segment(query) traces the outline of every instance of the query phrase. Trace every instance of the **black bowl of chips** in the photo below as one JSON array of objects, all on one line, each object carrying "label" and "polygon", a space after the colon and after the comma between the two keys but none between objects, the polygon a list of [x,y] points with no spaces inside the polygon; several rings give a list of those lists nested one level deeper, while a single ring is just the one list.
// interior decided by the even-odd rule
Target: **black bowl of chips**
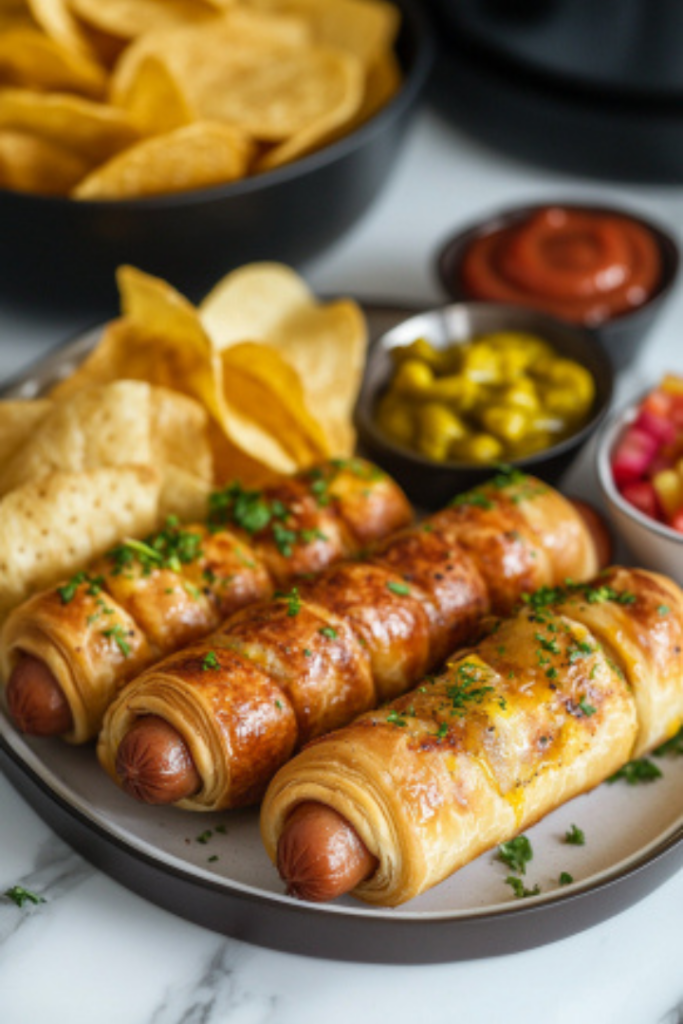
[{"label": "black bowl of chips", "polygon": [[[237,5],[207,15],[205,0],[197,0],[198,24],[166,26],[143,32],[136,14],[126,39],[106,21],[111,13],[106,3],[77,0],[72,18],[83,45],[61,61],[78,80],[69,94],[57,73],[38,87],[31,79],[31,61],[19,81],[1,81],[0,100],[0,286],[4,299],[33,306],[79,308],[108,312],[117,306],[113,271],[125,262],[172,281],[191,298],[201,295],[226,271],[250,261],[274,260],[300,266],[337,240],[364,213],[391,174],[406,127],[428,78],[434,52],[430,23],[416,0],[393,0],[394,8],[348,0],[320,0],[318,20],[274,11],[278,4]],[[238,55],[227,58],[225,19],[234,18],[244,43]],[[354,25],[353,18],[393,10],[388,23]],[[330,29],[329,9],[332,1],[341,16]],[[67,45],[43,32],[48,46]]]}]

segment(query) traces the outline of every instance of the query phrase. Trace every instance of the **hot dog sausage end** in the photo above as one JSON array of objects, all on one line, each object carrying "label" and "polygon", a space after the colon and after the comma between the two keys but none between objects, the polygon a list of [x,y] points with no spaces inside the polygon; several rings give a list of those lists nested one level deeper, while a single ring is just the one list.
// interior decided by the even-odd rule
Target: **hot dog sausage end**
[{"label": "hot dog sausage end", "polygon": [[61,735],[68,732],[72,728],[73,722],[72,712],[63,691],[48,666],[41,660],[29,655],[23,655],[13,669],[8,682],[6,694],[9,712],[17,728],[25,734],[44,737]]},{"label": "hot dog sausage end", "polygon": [[143,716],[134,724],[120,743],[116,758],[116,772],[123,789],[137,800],[148,804],[167,805],[191,796],[200,789],[201,780],[186,743],[174,727],[158,716]]},{"label": "hot dog sausage end", "polygon": [[333,809],[315,802],[306,802],[297,806],[287,820],[278,844],[277,855],[277,867],[290,895],[312,902],[326,902],[349,892],[376,870],[377,862],[351,825]]}]

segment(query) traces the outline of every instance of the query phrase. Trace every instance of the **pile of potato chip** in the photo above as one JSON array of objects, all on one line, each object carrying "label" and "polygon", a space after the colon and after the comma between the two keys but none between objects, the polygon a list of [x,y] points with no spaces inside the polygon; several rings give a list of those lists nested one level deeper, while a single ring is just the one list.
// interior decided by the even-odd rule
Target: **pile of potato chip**
[{"label": "pile of potato chip", "polygon": [[224,184],[278,167],[322,147],[352,131],[382,108],[398,90],[402,75],[393,48],[401,19],[397,7],[385,0],[0,0],[0,187],[40,194],[67,195],[80,200],[114,200],[166,194]]},{"label": "pile of potato chip", "polygon": [[82,364],[39,399],[0,402],[0,618],[28,594],[72,574],[124,536],[145,536],[173,513],[186,522],[203,518],[210,489],[234,478],[253,486],[328,457],[351,455],[355,441],[351,418],[363,371],[367,339],[365,316],[352,299],[319,302],[296,272],[281,264],[263,263],[244,266],[223,278],[197,308],[166,282],[128,266],[118,271],[122,316],[106,325],[96,346]]}]

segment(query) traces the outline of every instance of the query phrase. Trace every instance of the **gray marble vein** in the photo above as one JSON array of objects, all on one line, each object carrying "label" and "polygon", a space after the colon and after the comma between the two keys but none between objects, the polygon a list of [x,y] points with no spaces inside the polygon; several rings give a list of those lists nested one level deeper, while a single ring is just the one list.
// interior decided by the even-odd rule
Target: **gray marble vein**
[{"label": "gray marble vein", "polygon": [[205,967],[195,980],[167,989],[163,1003],[151,1017],[150,1024],[223,1024],[228,1020],[233,1024],[265,1024],[276,1019],[278,1000],[275,995],[250,990],[239,980],[249,963],[258,953],[232,940],[221,940]]}]

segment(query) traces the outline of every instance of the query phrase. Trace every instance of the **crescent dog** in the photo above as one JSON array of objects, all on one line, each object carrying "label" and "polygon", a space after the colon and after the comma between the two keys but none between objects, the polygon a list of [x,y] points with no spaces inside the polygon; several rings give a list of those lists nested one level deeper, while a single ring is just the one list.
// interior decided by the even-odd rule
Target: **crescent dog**
[{"label": "crescent dog", "polygon": [[126,540],[93,565],[60,586],[37,595],[15,609],[6,622],[0,642],[0,656],[9,713],[20,730],[35,735],[61,735],[72,743],[82,743],[98,735],[105,709],[121,684],[161,657],[207,635],[238,608],[271,594],[275,588],[365,548],[410,521],[413,513],[402,491],[386,474],[361,459],[331,461],[257,491],[245,491],[236,483],[213,495],[208,524],[183,527],[173,522],[147,541]]},{"label": "crescent dog", "polygon": [[630,759],[639,757],[676,733],[683,720],[683,591],[668,579],[643,570],[611,568],[592,584],[536,592],[513,618],[501,621],[476,647],[455,654],[441,677],[428,679],[409,694],[306,748],[274,777],[262,805],[262,839],[292,894],[308,900],[327,900],[348,892],[370,903],[393,907],[422,893],[488,849],[511,839],[562,803],[601,783]]},{"label": "crescent dog", "polygon": [[130,794],[149,803],[174,803],[185,809],[216,810],[242,806],[259,800],[272,774],[304,743],[409,688],[459,644],[472,637],[488,612],[507,613],[524,593],[571,578],[588,579],[598,570],[597,546],[580,513],[557,492],[534,479],[515,473],[496,477],[489,484],[456,498],[449,508],[390,538],[369,558],[327,569],[315,580],[237,614],[212,637],[165,660],[129,683],[107,710],[97,753],[107,772]]}]

